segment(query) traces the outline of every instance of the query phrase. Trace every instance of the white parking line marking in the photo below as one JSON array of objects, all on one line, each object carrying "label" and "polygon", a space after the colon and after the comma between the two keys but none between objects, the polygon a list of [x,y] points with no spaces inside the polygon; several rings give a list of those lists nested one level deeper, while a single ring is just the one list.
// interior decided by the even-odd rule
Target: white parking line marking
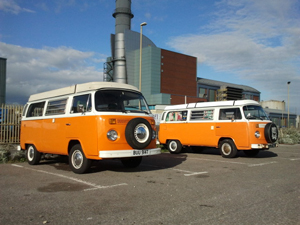
[{"label": "white parking line marking", "polygon": [[238,162],[230,161],[216,160],[207,159],[197,158],[188,158],[191,159],[199,160],[208,161],[217,162],[228,163],[235,164],[248,165],[252,165],[249,163]]},{"label": "white parking line marking", "polygon": [[184,176],[191,176],[196,175],[209,173],[206,171],[202,172],[196,172],[189,174],[184,174]]},{"label": "white parking line marking", "polygon": [[201,174],[207,173],[209,173],[205,171],[203,172],[195,172],[184,170],[172,168],[163,167],[159,166],[149,165],[142,164],[145,166],[158,168],[169,169],[170,169],[181,172],[188,173],[183,175],[185,176],[189,176]]},{"label": "white parking line marking", "polygon": [[292,161],[300,160],[300,158],[295,158],[293,159],[289,159]]},{"label": "white parking line marking", "polygon": [[33,169],[34,168],[29,168],[14,164],[11,165],[17,167],[22,167],[22,168],[30,170],[47,174],[56,176],[67,179],[80,183],[87,185],[92,187],[93,188],[84,189],[84,191],[89,190],[102,189],[107,188],[111,188],[116,186],[127,185],[128,185],[127,183],[115,184],[117,185],[103,186],[99,185],[89,182],[79,179],[67,176],[60,174],[49,172],[41,170]]},{"label": "white parking line marking", "polygon": [[127,183],[123,183],[114,185],[106,186],[97,186],[92,188],[84,189],[84,191],[89,191],[98,189],[102,189],[115,187],[119,186],[128,185]]},{"label": "white parking line marking", "polygon": [[257,164],[252,164],[248,165],[249,167],[262,166],[270,164],[278,163],[275,161],[271,161],[273,162],[269,162]]}]

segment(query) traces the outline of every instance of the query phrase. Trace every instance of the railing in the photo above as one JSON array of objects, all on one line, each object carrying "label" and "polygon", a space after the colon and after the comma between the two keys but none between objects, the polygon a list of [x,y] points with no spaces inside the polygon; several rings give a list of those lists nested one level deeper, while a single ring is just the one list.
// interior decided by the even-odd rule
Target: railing
[{"label": "railing", "polygon": [[15,144],[20,142],[20,125],[22,110],[23,110],[23,106],[19,105],[4,105],[0,106],[0,144],[6,144],[10,143]]}]

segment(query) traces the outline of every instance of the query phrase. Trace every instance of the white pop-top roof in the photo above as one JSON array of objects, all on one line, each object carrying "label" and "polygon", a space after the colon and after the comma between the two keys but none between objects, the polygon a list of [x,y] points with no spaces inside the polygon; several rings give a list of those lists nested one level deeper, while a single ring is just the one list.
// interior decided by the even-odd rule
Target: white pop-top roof
[{"label": "white pop-top roof", "polygon": [[88,83],[78,84],[63,88],[53,90],[45,92],[34,94],[29,97],[29,101],[34,101],[44,99],[51,97],[56,97],[71,94],[78,93],[86,91],[102,89],[108,88],[117,89],[124,89],[138,91],[138,89],[134,86],[126,84],[119,83],[113,82],[90,82]]},{"label": "white pop-top roof", "polygon": [[175,105],[170,106],[166,106],[164,110],[173,110],[184,109],[201,108],[214,107],[231,106],[235,106],[250,105],[248,104],[255,105],[260,105],[257,101],[251,100],[237,100],[233,101],[233,100],[231,101],[225,101],[207,102],[202,102],[185,104]]}]

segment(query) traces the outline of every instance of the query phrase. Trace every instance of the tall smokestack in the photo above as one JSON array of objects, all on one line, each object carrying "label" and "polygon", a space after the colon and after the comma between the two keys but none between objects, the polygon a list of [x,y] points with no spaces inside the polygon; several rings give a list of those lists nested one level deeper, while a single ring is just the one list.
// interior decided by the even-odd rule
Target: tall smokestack
[{"label": "tall smokestack", "polygon": [[125,50],[124,32],[126,29],[130,30],[131,26],[131,20],[134,16],[131,11],[131,0],[116,0],[116,8],[113,14],[113,16],[116,20],[115,26],[115,30],[114,59],[113,58],[114,63],[114,67],[113,78],[114,82],[123,83],[127,83],[126,67]]}]

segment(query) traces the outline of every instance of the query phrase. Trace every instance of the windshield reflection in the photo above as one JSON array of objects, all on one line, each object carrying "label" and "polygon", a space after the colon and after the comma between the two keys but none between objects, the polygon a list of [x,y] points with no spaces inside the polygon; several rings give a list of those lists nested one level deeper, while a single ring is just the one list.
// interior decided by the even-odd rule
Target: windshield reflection
[{"label": "windshield reflection", "polygon": [[150,112],[147,103],[141,93],[121,90],[100,90],[95,93],[95,107],[97,111],[114,112],[122,112],[126,113],[131,112],[145,113],[150,114]]},{"label": "windshield reflection", "polygon": [[261,106],[255,105],[248,105],[243,107],[244,114],[247,120],[248,119],[252,119],[265,120],[269,120],[269,119],[267,115]]}]

